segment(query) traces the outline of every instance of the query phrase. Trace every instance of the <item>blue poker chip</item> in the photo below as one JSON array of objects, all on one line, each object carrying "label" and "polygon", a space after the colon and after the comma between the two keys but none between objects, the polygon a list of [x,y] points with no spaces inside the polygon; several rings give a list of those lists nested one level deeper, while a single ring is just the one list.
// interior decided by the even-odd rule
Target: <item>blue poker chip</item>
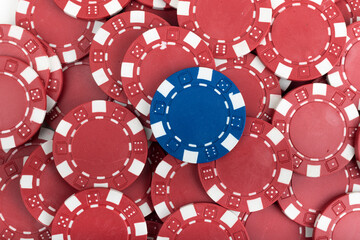
[{"label": "blue poker chip", "polygon": [[176,158],[185,162],[194,163],[204,163],[213,161],[222,157],[234,148],[238,142],[243,132],[245,124],[246,116],[245,104],[242,96],[239,90],[231,80],[221,73],[209,68],[199,67],[195,67],[182,70],[172,75],[161,84],[157,90],[152,101],[150,112],[151,127],[154,135],[161,146],[171,155]]}]

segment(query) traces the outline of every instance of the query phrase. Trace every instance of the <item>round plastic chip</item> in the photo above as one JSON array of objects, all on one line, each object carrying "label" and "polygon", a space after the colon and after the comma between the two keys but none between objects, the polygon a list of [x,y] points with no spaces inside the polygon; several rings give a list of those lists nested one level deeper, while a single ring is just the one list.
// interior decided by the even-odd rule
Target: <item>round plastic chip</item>
[{"label": "round plastic chip", "polygon": [[333,174],[317,178],[311,178],[298,174],[294,174],[290,185],[282,195],[278,201],[284,213],[291,219],[299,224],[308,227],[313,227],[317,216],[326,204],[333,199],[348,192],[357,191],[360,184],[360,174],[359,169],[352,160],[345,168]]},{"label": "round plastic chip", "polygon": [[330,71],[340,58],[346,42],[346,25],[343,17],[333,1],[289,0],[279,1],[272,1],[273,13],[273,19],[269,34],[267,34],[263,42],[256,48],[258,55],[264,64],[278,76],[287,79],[301,81],[316,79]]},{"label": "round plastic chip", "polygon": [[158,239],[196,239],[200,240],[217,239],[241,239],[248,240],[249,238],[243,225],[236,215],[233,212],[215,204],[205,203],[198,203],[194,204],[189,204],[182,207],[167,219],[162,226],[158,235]]},{"label": "round plastic chip", "polygon": [[244,101],[240,92],[233,82],[223,74],[209,68],[199,67],[195,67],[182,70],[168,77],[159,87],[154,96],[151,107],[151,127],[155,137],[166,152],[178,159],[191,163],[204,163],[213,161],[220,158],[232,150],[238,142],[244,129],[246,116]]},{"label": "round plastic chip", "polygon": [[154,95],[158,87],[166,78],[175,73],[186,68],[195,67],[199,66],[204,67],[215,68],[215,64],[211,52],[205,42],[200,39],[197,35],[183,28],[165,26],[167,27],[156,28],[148,30],[135,40],[129,48],[124,58],[121,68],[121,77],[126,95],[133,106],[143,115],[142,117],[145,121],[149,121],[150,106]]},{"label": "round plastic chip", "polygon": [[272,17],[272,12],[270,0],[257,1],[241,0],[228,0],[225,2],[217,0],[179,0],[177,7],[177,11],[179,26],[183,27],[194,32],[209,44],[215,58],[219,58],[224,59],[241,57],[249,53],[258,46],[267,34],[270,28]]},{"label": "round plastic chip", "polygon": [[355,23],[347,27],[347,37],[348,39],[345,46],[345,50],[338,64],[329,72],[327,76],[329,84],[341,91],[345,93],[354,103],[360,110],[360,79],[358,73],[358,66],[356,63],[360,61],[360,23]]},{"label": "round plastic chip", "polygon": [[262,120],[254,118],[247,118],[244,132],[242,138],[232,151],[217,161],[198,165],[198,170],[201,182],[208,195],[217,203],[228,209],[240,212],[253,212],[261,210],[269,206],[279,199],[282,193],[290,183],[292,176],[292,163],[289,146],[285,138],[280,131],[270,124]]},{"label": "round plastic chip", "polygon": [[54,159],[58,170],[60,174],[70,185],[79,190],[95,187],[99,187],[114,188],[120,190],[124,189],[133,183],[140,175],[145,165],[147,157],[147,141],[144,129],[139,121],[129,110],[118,104],[111,102],[98,100],[83,104],[75,108],[67,114],[59,124],[54,135]]},{"label": "round plastic chip", "polygon": [[52,239],[70,239],[74,240],[93,239],[116,239],[120,239],[143,240],[147,240],[147,226],[144,218],[140,210],[135,203],[122,193],[113,189],[97,188],[83,191],[75,194],[68,198],[60,208],[55,217],[52,226]]},{"label": "round plastic chip", "polygon": [[315,225],[314,235],[314,239],[330,239],[334,240],[351,239],[359,239],[360,237],[359,227],[360,211],[360,192],[354,192],[342,196],[330,203],[317,218]]},{"label": "round plastic chip", "polygon": [[192,203],[213,203],[202,187],[197,171],[197,166],[194,164],[183,163],[182,161],[176,159],[170,155],[167,155],[159,164],[156,169],[153,176],[151,190],[152,188],[151,197],[156,212],[160,219],[164,221],[169,215],[177,210],[184,205]]},{"label": "round plastic chip", "polygon": [[94,38],[90,51],[90,65],[93,77],[98,86],[110,97],[120,102],[127,103],[127,98],[123,90],[120,74],[119,66],[121,66],[125,53],[133,41],[144,32],[152,28],[170,25],[165,20],[151,13],[148,13],[144,11],[131,11],[129,12],[125,12],[114,17],[109,20],[99,29]]},{"label": "round plastic chip", "polygon": [[40,128],[44,120],[46,112],[46,96],[43,84],[38,74],[29,66],[23,62],[15,58],[3,56],[0,56],[0,112],[2,120],[0,123],[0,149],[5,150],[20,146],[29,140]]},{"label": "round plastic chip", "polygon": [[267,121],[271,121],[274,110],[281,99],[281,90],[278,78],[269,70],[265,67],[258,57],[250,53],[245,56],[234,59],[221,60],[219,59],[216,60],[217,70],[225,75],[233,81],[243,95],[246,107],[246,113],[248,117],[256,117]]},{"label": "round plastic chip", "polygon": [[72,63],[86,56],[89,52],[92,39],[97,31],[103,23],[98,21],[89,21],[76,19],[66,15],[61,9],[57,7],[54,1],[44,0],[20,0],[16,14],[16,24],[30,31],[35,35],[40,37],[54,49],[62,63]]},{"label": "round plastic chip", "polygon": [[285,136],[289,142],[291,147],[291,155],[293,159],[294,167],[294,172],[311,177],[319,177],[335,173],[345,167],[354,156],[354,136],[359,123],[359,114],[355,106],[346,94],[329,85],[321,83],[313,83],[295,89],[288,93],[280,102],[275,111],[273,118],[273,125],[277,127]]}]

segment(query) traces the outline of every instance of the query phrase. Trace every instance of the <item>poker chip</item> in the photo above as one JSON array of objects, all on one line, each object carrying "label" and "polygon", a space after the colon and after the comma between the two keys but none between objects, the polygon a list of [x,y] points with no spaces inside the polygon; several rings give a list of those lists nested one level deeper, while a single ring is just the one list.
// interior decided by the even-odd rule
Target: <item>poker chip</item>
[{"label": "poker chip", "polygon": [[87,21],[73,18],[64,14],[62,10],[56,6],[55,1],[43,0],[20,0],[16,14],[16,24],[30,31],[35,35],[41,38],[49,44],[55,51],[62,63],[72,63],[84,57],[88,54],[93,37],[103,23],[99,21]]},{"label": "poker chip", "polygon": [[150,164],[153,173],[155,170],[159,163],[164,159],[167,154],[166,153],[157,142],[150,142],[149,145],[150,145],[148,151],[148,161]]},{"label": "poker chip", "polygon": [[207,42],[214,55],[215,58],[225,59],[241,57],[249,53],[259,45],[269,31],[272,18],[272,12],[270,0],[259,1],[235,0],[229,0],[225,3],[217,0],[179,0],[177,6],[177,12],[179,25],[194,32]]},{"label": "poker chip", "polygon": [[48,81],[50,74],[49,59],[46,51],[40,41],[33,35],[29,32],[22,28],[14,25],[0,24],[0,56],[6,56],[13,57],[27,64],[36,71],[41,79],[44,86],[47,87]]},{"label": "poker chip", "polygon": [[158,234],[159,231],[162,225],[161,223],[157,222],[150,221],[146,221],[147,229],[148,231],[147,240],[155,240],[157,238]]},{"label": "poker chip", "polygon": [[31,67],[19,60],[12,57],[0,56],[0,109],[2,120],[0,123],[0,149],[10,149],[21,145],[28,141],[40,128],[45,116],[46,110],[46,96],[43,84],[39,76]]},{"label": "poker chip", "polygon": [[170,6],[166,4],[164,0],[135,0],[138,1],[140,3],[145,5],[154,9],[161,10],[172,8]]},{"label": "poker chip", "polygon": [[63,71],[63,88],[60,96],[55,106],[46,116],[45,122],[52,128],[55,129],[63,117],[74,108],[84,103],[95,100],[111,100],[96,84],[92,77],[88,59],[86,58],[81,61],[64,66]]},{"label": "poker chip", "polygon": [[299,224],[308,227],[313,227],[317,216],[323,208],[328,202],[345,193],[355,191],[360,191],[360,174],[359,169],[354,162],[350,162],[345,168],[333,174],[317,178],[311,178],[298,174],[294,174],[290,185],[286,191],[282,195],[278,202],[279,202],[281,208],[288,217]]},{"label": "poker chip", "polygon": [[250,117],[256,117],[270,122],[275,108],[281,99],[281,91],[278,79],[273,73],[264,66],[258,57],[250,53],[243,57],[240,57],[236,59],[216,60],[217,70],[225,75],[234,82],[237,87],[238,87],[244,98],[246,109],[246,115]]},{"label": "poker chip", "polygon": [[152,190],[151,197],[155,210],[160,219],[163,221],[171,214],[183,206],[192,203],[213,203],[202,187],[197,171],[197,165],[185,163],[169,155],[167,155],[158,165],[153,175],[151,187]]},{"label": "poker chip", "polygon": [[168,77],[159,87],[154,96],[151,107],[151,127],[155,137],[166,152],[178,159],[190,163],[204,163],[213,161],[222,157],[227,154],[235,147],[239,140],[244,129],[246,116],[244,101],[241,94],[236,86],[231,80],[221,73],[209,68],[200,67],[195,67],[182,70]]},{"label": "poker chip", "polygon": [[[350,7],[349,2],[346,0],[338,0],[337,2],[336,0],[336,5],[339,9],[344,18],[345,21],[347,25],[349,25],[359,20],[360,20],[360,13],[357,6],[355,7]],[[356,2],[354,1],[350,1],[350,3],[354,4]],[[356,13],[357,11],[357,15]]]},{"label": "poker chip", "polygon": [[295,172],[310,177],[319,177],[335,173],[347,165],[354,155],[354,135],[359,123],[359,114],[355,106],[350,99],[346,97],[346,94],[329,85],[321,83],[315,83],[313,84],[305,85],[290,92],[281,100],[275,111],[272,122],[284,135],[290,145],[291,156],[293,160]]},{"label": "poker chip", "polygon": [[315,224],[314,237],[315,240],[322,239],[331,239],[335,240],[346,239],[358,239],[360,235],[358,230],[360,213],[359,214],[360,206],[360,193],[356,192],[343,195],[328,205],[323,212],[319,215]]},{"label": "poker chip", "polygon": [[97,188],[86,190],[75,194],[68,198],[60,208],[55,217],[52,226],[52,240],[69,239],[77,240],[82,239],[119,239],[119,235],[122,238],[138,240],[146,240],[147,229],[145,220],[140,210],[135,203],[122,193],[114,189]]},{"label": "poker chip", "polygon": [[320,77],[330,71],[340,58],[346,41],[346,27],[344,19],[336,5],[331,1],[320,1],[316,2],[309,0],[283,0],[272,4],[273,10],[273,19],[269,34],[265,38],[263,42],[256,49],[259,56],[263,63],[278,76],[287,79],[299,81],[311,80]]},{"label": "poker chip", "polygon": [[358,67],[355,63],[360,60],[358,54],[360,51],[360,23],[355,23],[347,27],[347,41],[345,46],[345,50],[343,54],[339,63],[328,73],[327,78],[330,85],[345,93],[354,103],[360,110],[360,87],[358,73]]},{"label": "poker chip", "polygon": [[74,18],[89,20],[94,20],[106,18],[115,15],[121,11],[131,0],[102,0],[88,1],[66,0],[54,0],[57,6],[61,9],[68,15]]},{"label": "poker chip", "polygon": [[207,193],[215,202],[228,209],[240,212],[253,212],[261,210],[269,206],[279,199],[282,193],[290,183],[292,176],[292,161],[289,146],[285,138],[277,128],[262,120],[254,118],[247,118],[243,136],[239,142],[231,152],[217,161],[198,165],[198,171],[202,185]]},{"label": "poker chip", "polygon": [[0,222],[0,226],[1,238],[18,240],[23,239],[51,239],[51,234],[48,228],[45,227],[36,221],[28,212],[22,200],[20,192],[20,185],[19,181],[21,172],[26,159],[22,158],[17,158],[8,162],[0,167],[0,211],[1,215]]},{"label": "poker chip", "polygon": [[182,207],[168,218],[164,223],[158,235],[158,240],[163,239],[229,239],[242,239],[246,240],[249,239],[248,235],[243,225],[236,215],[229,210],[215,204],[205,203],[198,203],[194,204],[189,204]]},{"label": "poker chip", "polygon": [[152,174],[151,167],[149,162],[146,162],[144,168],[138,178],[130,186],[123,190],[121,191],[128,197],[133,200],[140,209],[145,217],[149,215],[154,211],[153,206],[151,200],[151,184]]},{"label": "poker chip", "polygon": [[121,77],[126,95],[134,107],[143,115],[144,120],[149,120],[150,107],[152,99],[158,87],[166,78],[175,73],[186,68],[199,66],[204,67],[214,68],[215,64],[211,53],[205,42],[192,32],[182,28],[176,27],[168,27],[164,27],[151,29],[145,32],[132,43],[124,57],[121,69]]},{"label": "poker chip", "polygon": [[101,27],[95,36],[90,51],[90,66],[92,71],[92,75],[97,85],[110,97],[118,101],[125,103],[127,102],[127,98],[124,92],[120,76],[119,66],[121,66],[122,61],[127,50],[132,42],[144,32],[151,28],[165,26],[169,24],[166,21],[156,15],[142,11],[132,11],[122,13],[112,18]]},{"label": "poker chip", "polygon": [[255,212],[247,215],[244,224],[250,239],[263,240],[287,240],[291,239],[302,240],[308,240],[312,239],[313,229],[311,228],[301,226],[287,218],[281,211],[277,204],[274,204],[261,211]]},{"label": "poker chip", "polygon": [[167,21],[170,25],[174,26],[178,26],[177,17],[177,13],[176,9],[167,9],[159,10],[149,7],[148,7],[133,0],[133,1],[130,2],[124,10],[124,12],[132,11],[137,10],[141,10],[147,12],[152,13],[162,18]]},{"label": "poker chip", "polygon": [[[76,191],[64,181],[58,173],[56,169],[52,154],[52,141],[48,141],[40,146],[34,151],[32,153],[25,164],[21,173],[20,183],[20,187],[22,198],[26,207],[32,216],[45,226],[50,226],[57,210],[67,198]],[[56,188],[56,191],[51,191]]]},{"label": "poker chip", "polygon": [[56,104],[56,102],[59,98],[62,90],[63,82],[63,77],[62,66],[60,60],[57,55],[51,48],[47,43],[42,40],[41,41],[41,42],[46,51],[49,58],[49,62],[50,76],[48,80],[46,91],[47,103],[47,112],[49,112]]},{"label": "poker chip", "polygon": [[133,183],[140,175],[145,165],[147,157],[147,142],[145,133],[141,124],[137,118],[127,109],[115,103],[99,100],[83,104],[75,108],[66,115],[59,124],[54,135],[54,160],[57,168],[60,174],[70,185],[79,190],[95,187],[115,188],[119,190],[124,189]]}]

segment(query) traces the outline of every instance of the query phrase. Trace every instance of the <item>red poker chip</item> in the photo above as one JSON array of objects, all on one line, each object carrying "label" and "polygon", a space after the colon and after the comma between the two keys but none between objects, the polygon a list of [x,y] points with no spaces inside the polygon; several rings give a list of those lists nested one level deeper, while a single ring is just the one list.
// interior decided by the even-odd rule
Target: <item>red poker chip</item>
[{"label": "red poker chip", "polygon": [[22,198],[26,207],[30,214],[42,224],[46,226],[50,226],[58,209],[67,198],[77,191],[74,189],[63,180],[57,171],[53,158],[52,147],[53,141],[49,141],[42,144],[33,151],[25,164],[21,173],[20,187]]},{"label": "red poker chip", "polygon": [[89,52],[92,39],[97,31],[103,23],[98,21],[89,21],[76,19],[66,15],[61,9],[57,7],[54,1],[44,0],[20,0],[19,3],[16,14],[16,24],[30,31],[35,35],[41,38],[51,46],[56,52],[62,63],[72,63],[86,56]]},{"label": "red poker chip", "polygon": [[38,74],[29,66],[23,62],[15,58],[12,57],[0,56],[0,111],[2,120],[0,123],[0,149],[5,150],[20,146],[29,140],[40,128],[46,113],[46,96],[43,84]]},{"label": "red poker chip", "polygon": [[20,27],[13,25],[4,24],[0,24],[0,56],[6,56],[13,57],[17,59],[26,63],[35,70],[41,79],[44,86],[47,88],[50,72],[49,59],[46,51],[40,41],[32,34],[28,31]]},{"label": "red poker chip", "polygon": [[239,142],[232,151],[217,161],[197,165],[201,182],[208,195],[217,203],[231,210],[239,212],[253,212],[261,210],[269,206],[279,199],[282,193],[290,183],[292,175],[292,161],[290,153],[290,148],[284,136],[280,131],[270,124],[262,120],[253,118],[247,118],[244,132],[242,137]]},{"label": "red poker chip", "polygon": [[103,239],[107,240],[114,239],[118,239],[121,235],[121,239],[142,240],[146,240],[147,232],[146,222],[140,210],[133,201],[122,193],[114,189],[96,188],[86,190],[75,194],[68,198],[60,208],[55,217],[52,226],[52,239],[56,240],[65,239],[81,240],[82,239]]},{"label": "red poker chip", "polygon": [[55,129],[63,117],[70,111],[77,106],[90,101],[95,100],[111,100],[96,84],[92,77],[88,59],[86,58],[79,62],[74,63],[67,65],[63,68],[63,88],[60,96],[55,106],[47,115],[45,121],[51,128]]},{"label": "red poker chip", "polygon": [[259,118],[270,122],[275,108],[281,99],[281,90],[278,78],[269,70],[265,67],[258,57],[250,53],[245,56],[236,59],[216,60],[217,67],[216,69],[231,79],[239,89],[244,98],[246,109],[246,116]]},{"label": "red poker chip", "polygon": [[329,72],[327,76],[329,84],[336,88],[347,95],[354,103],[360,110],[360,86],[358,72],[358,66],[356,62],[360,61],[360,44],[358,44],[360,41],[360,23],[355,23],[347,27],[347,41],[345,46],[345,50],[338,64]]},{"label": "red poker chip", "polygon": [[154,211],[153,206],[151,200],[151,185],[152,173],[151,169],[150,162],[146,162],[145,166],[140,175],[130,186],[123,190],[121,191],[128,197],[133,200],[140,209],[145,217],[149,215]]},{"label": "red poker chip", "polygon": [[139,36],[150,28],[159,27],[169,25],[166,21],[156,15],[142,11],[132,11],[122,13],[108,20],[99,30],[94,37],[92,45],[90,49],[90,65],[93,77],[98,86],[110,97],[120,102],[127,103],[127,98],[123,90],[120,74],[119,66],[121,66],[124,56],[131,43]]},{"label": "red poker chip", "polygon": [[40,40],[42,44],[46,51],[49,58],[49,62],[50,76],[48,80],[46,91],[47,97],[47,112],[48,112],[55,106],[56,102],[59,98],[62,90],[63,82],[63,77],[62,66],[59,58],[55,52],[53,50],[45,41],[41,40]]},{"label": "red poker chip", "polygon": [[158,165],[154,173],[152,180],[151,189],[152,189],[151,194],[152,201],[156,212],[160,219],[163,221],[170,215],[184,205],[191,203],[213,203],[202,187],[197,171],[197,165],[186,163],[176,159],[170,155],[167,155]]},{"label": "red poker chip", "polygon": [[217,0],[180,0],[177,5],[177,12],[179,25],[194,32],[207,42],[214,55],[215,58],[225,59],[241,57],[249,53],[257,47],[267,34],[271,25],[272,15],[271,3],[270,0],[259,1],[235,0],[228,0],[225,2]]},{"label": "red poker chip", "polygon": [[339,9],[344,18],[345,21],[347,25],[349,25],[357,21],[360,19],[360,10],[355,3],[355,1],[349,1],[349,2],[346,0],[337,0],[336,3],[336,5]]},{"label": "red poker chip", "polygon": [[273,124],[283,133],[290,144],[291,155],[293,160],[295,172],[310,177],[318,177],[332,174],[340,170],[351,161],[354,155],[354,135],[359,123],[359,114],[355,106],[346,94],[329,85],[320,83],[305,85],[290,92],[281,100],[273,116]]},{"label": "red poker chip", "polygon": [[145,5],[151,8],[159,10],[170,9],[172,8],[164,2],[166,1],[160,0],[135,0],[138,1],[140,3]]},{"label": "red poker chip", "polygon": [[196,203],[194,204],[189,204],[182,207],[170,216],[164,223],[158,235],[158,239],[241,239],[248,240],[249,237],[243,225],[236,215],[233,212],[215,204],[207,203]]},{"label": "red poker chip", "polygon": [[350,193],[342,196],[338,198],[328,205],[318,217],[315,224],[314,235],[314,240],[329,239],[335,240],[350,239],[359,239],[360,237],[359,225],[360,213],[360,192]]},{"label": "red poker chip", "polygon": [[145,165],[147,157],[147,141],[145,133],[139,120],[126,108],[116,103],[98,100],[83,104],[75,108],[66,115],[59,124],[54,135],[54,158],[56,166],[60,174],[70,185],[79,190],[95,187],[99,187],[114,188],[120,190],[124,189],[133,183],[140,175]]},{"label": "red poker chip", "polygon": [[51,239],[51,234],[49,230],[34,219],[27,210],[22,200],[20,190],[20,176],[23,166],[25,163],[26,159],[22,158],[16,158],[8,162],[0,167],[0,212],[1,216],[0,221],[0,226],[1,238],[6,239],[18,240],[23,239],[44,239],[46,240]]},{"label": "red poker chip", "polygon": [[148,160],[150,163],[150,167],[151,165],[152,172],[155,172],[156,168],[160,162],[164,159],[167,154],[162,148],[159,143],[155,142],[151,142],[149,143],[150,145],[148,151]]},{"label": "red poker chip", "polygon": [[176,27],[168,27],[164,27],[151,29],[144,33],[133,42],[124,57],[121,69],[121,76],[125,92],[129,100],[132,104],[143,116],[144,121],[149,120],[150,107],[152,98],[161,82],[174,73],[183,69],[198,66],[213,68],[215,67],[214,59],[207,45],[194,33],[182,28]]},{"label": "red poker chip", "polygon": [[89,20],[94,20],[106,18],[115,15],[121,11],[131,0],[88,0],[84,1],[72,0],[54,0],[57,6],[63,10],[66,14],[74,18]]},{"label": "red poker chip", "polygon": [[159,10],[149,7],[148,7],[133,0],[130,3],[124,10],[124,12],[136,10],[142,10],[146,12],[152,13],[162,18],[167,21],[170,25],[174,26],[178,26],[177,16],[177,12],[176,9],[167,9]]},{"label": "red poker chip", "polygon": [[343,17],[333,1],[322,1],[318,2],[309,0],[285,0],[283,1],[277,1],[272,4],[274,10],[272,23],[269,34],[265,38],[265,40],[256,48],[258,55],[264,64],[278,76],[287,79],[299,81],[304,81],[314,79],[326,74],[337,63],[341,56],[346,40],[346,26]]},{"label": "red poker chip", "polygon": [[147,240],[153,240],[157,239],[158,234],[160,229],[161,229],[162,225],[162,223],[151,221],[146,221],[147,229],[148,231]]},{"label": "red poker chip", "polygon": [[282,195],[278,202],[279,202],[281,208],[288,217],[299,224],[308,227],[313,227],[317,216],[326,204],[340,195],[349,192],[360,190],[360,174],[359,169],[352,160],[345,168],[333,174],[317,178],[311,178],[298,174],[294,174],[290,185],[286,191]]},{"label": "red poker chip", "polygon": [[281,210],[277,204],[273,204],[265,209],[260,211],[249,214],[245,217],[244,224],[250,239],[259,240],[308,240],[312,239],[313,229],[301,226],[287,218],[281,211]]}]

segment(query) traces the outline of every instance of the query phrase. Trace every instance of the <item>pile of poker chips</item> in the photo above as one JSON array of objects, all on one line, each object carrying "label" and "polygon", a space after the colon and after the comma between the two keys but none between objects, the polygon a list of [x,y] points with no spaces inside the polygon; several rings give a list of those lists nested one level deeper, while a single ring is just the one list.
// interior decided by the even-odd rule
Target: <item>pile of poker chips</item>
[{"label": "pile of poker chips", "polygon": [[15,14],[16,24],[0,24],[0,239],[255,239],[334,239],[360,239],[360,175],[358,158],[360,147],[358,134],[360,97],[357,69],[360,28],[357,3],[353,1],[268,0],[264,1],[168,0],[108,0],[98,1],[54,0],[19,0]]}]

